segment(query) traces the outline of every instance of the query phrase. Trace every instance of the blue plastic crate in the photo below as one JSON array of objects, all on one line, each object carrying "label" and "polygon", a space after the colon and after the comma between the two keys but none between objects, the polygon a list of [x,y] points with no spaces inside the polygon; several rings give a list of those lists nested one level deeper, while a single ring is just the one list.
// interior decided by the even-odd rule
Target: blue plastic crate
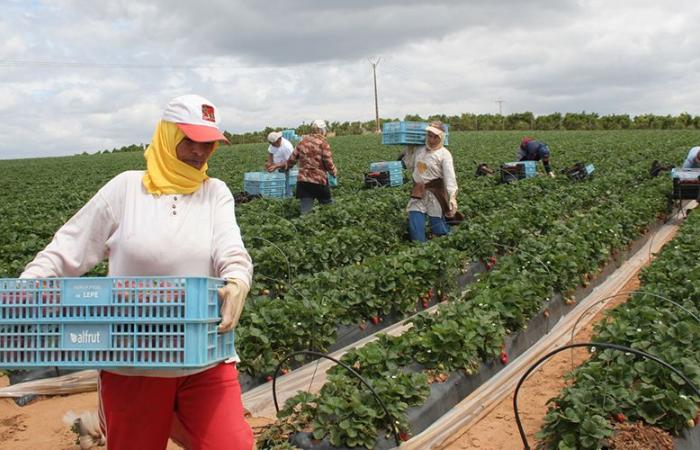
[{"label": "blue plastic crate", "polygon": [[389,172],[390,176],[390,186],[401,186],[403,183],[403,166],[401,161],[382,161],[380,162],[375,162],[370,164],[370,172]]},{"label": "blue plastic crate", "polygon": [[[387,145],[424,145],[426,140],[426,130],[428,123],[424,122],[400,121],[398,122],[388,122],[383,124],[382,133],[382,144]],[[449,145],[449,126],[444,124],[446,131],[444,145]]]},{"label": "blue plastic crate", "polygon": [[244,191],[252,195],[260,195],[264,197],[269,197],[278,198],[285,197],[287,190],[287,178],[284,173],[276,172],[249,172],[244,174]]},{"label": "blue plastic crate", "polygon": [[217,290],[223,284],[222,280],[203,277],[119,277],[85,278],[18,279],[0,279],[0,368],[21,368],[51,366],[78,368],[109,368],[126,367],[170,369],[203,367],[235,356],[233,332],[218,335],[217,326],[221,319]]},{"label": "blue plastic crate", "polygon": [[504,163],[504,166],[509,167],[522,166],[524,171],[525,178],[535,177],[537,172],[536,167],[537,161],[518,161],[516,162],[510,162]]},{"label": "blue plastic crate", "polygon": [[282,131],[282,137],[290,141],[300,141],[301,137],[296,134],[296,130],[294,129],[287,129]]},{"label": "blue plastic crate", "polygon": [[671,179],[678,179],[682,181],[696,181],[700,180],[700,169],[692,168],[685,169],[681,168],[672,168],[671,173]]},{"label": "blue plastic crate", "polygon": [[370,163],[370,171],[387,171],[396,170],[403,171],[402,161],[382,161],[378,162]]}]

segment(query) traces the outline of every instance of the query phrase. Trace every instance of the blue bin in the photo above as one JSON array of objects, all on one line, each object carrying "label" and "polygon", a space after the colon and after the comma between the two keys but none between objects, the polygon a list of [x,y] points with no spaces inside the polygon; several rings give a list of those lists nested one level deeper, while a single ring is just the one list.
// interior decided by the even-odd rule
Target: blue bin
[{"label": "blue bin", "polygon": [[217,289],[223,285],[223,280],[203,277],[116,277],[94,278],[79,278],[19,279],[0,279],[0,368],[25,368],[51,366],[89,369],[129,367],[155,369],[172,369],[204,367],[235,356],[233,332],[218,334],[217,329],[220,319],[220,310]]},{"label": "blue bin", "polygon": [[280,172],[248,172],[244,174],[244,191],[252,195],[260,195],[264,197],[281,198],[286,196],[287,190],[287,178],[285,174]]},{"label": "blue bin", "polygon": [[[383,124],[382,133],[382,144],[387,145],[424,145],[426,140],[426,129],[429,124],[426,122],[400,121],[398,122],[388,122]],[[446,131],[444,145],[449,145],[449,126],[444,124]]]},{"label": "blue bin", "polygon": [[390,186],[401,186],[403,183],[403,166],[401,161],[382,161],[380,162],[375,162],[370,164],[370,172],[389,172],[390,178]]}]

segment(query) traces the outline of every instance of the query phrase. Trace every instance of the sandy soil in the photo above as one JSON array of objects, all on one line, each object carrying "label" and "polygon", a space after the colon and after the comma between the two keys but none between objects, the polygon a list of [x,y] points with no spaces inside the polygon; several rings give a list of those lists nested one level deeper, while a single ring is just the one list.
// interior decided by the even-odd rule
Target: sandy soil
[{"label": "sandy soil", "polygon": [[[84,411],[97,410],[97,392],[91,392],[72,395],[40,398],[24,407],[18,407],[12,399],[0,399],[0,449],[5,450],[78,450],[79,446],[75,445],[76,435],[63,422],[62,417],[67,411],[72,410],[78,414]],[[249,422],[254,430],[270,420],[257,418],[249,418]],[[167,450],[176,450],[181,448],[172,442],[168,445]],[[7,377],[0,377],[0,386],[6,386],[8,382]]]},{"label": "sandy soil", "polygon": [[[562,352],[550,359],[531,375],[521,388],[518,398],[518,408],[522,424],[526,432],[529,444],[533,449],[535,444],[534,434],[540,429],[547,409],[546,404],[547,400],[555,396],[565,385],[564,375],[572,369],[572,355],[568,352]],[[513,410],[513,395],[508,395],[491,412],[476,423],[463,428],[440,448],[444,450],[474,449],[491,450],[519,450],[524,447],[515,422]],[[576,333],[575,342],[585,342],[590,340],[594,323],[601,319],[603,314],[601,311],[590,324]],[[578,365],[587,359],[588,350],[584,349],[576,349],[573,354],[574,365]],[[636,275],[619,291],[635,291],[639,286],[639,281]],[[609,309],[626,301],[627,297],[620,296],[613,300],[605,309]]]}]

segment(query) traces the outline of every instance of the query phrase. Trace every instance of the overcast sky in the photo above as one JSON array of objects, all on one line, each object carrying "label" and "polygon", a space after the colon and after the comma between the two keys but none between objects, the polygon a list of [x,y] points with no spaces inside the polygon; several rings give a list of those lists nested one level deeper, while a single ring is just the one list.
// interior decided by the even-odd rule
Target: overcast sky
[{"label": "overcast sky", "polygon": [[454,1],[374,0],[321,1],[303,0],[147,0],[0,0],[0,159],[75,154],[147,142],[166,102],[173,97],[191,92],[205,96],[220,108],[224,128],[230,132],[256,131],[268,126],[290,127],[322,117],[328,121],[371,120],[375,117],[370,58],[381,57],[377,70],[380,117],[402,117],[409,114],[499,113],[498,98],[504,114],[529,110],[537,115],[561,112],[700,114],[700,1],[619,0]]}]

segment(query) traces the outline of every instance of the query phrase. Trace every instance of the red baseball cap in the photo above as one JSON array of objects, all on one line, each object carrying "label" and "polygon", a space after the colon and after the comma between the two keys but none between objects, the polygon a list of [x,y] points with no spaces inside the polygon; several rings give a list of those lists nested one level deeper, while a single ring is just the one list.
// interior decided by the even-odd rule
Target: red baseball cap
[{"label": "red baseball cap", "polygon": [[220,119],[217,108],[208,100],[198,95],[184,95],[175,98],[168,103],[162,117],[164,121],[175,123],[182,132],[191,140],[197,142],[210,142],[221,141],[230,143],[219,129]]}]

